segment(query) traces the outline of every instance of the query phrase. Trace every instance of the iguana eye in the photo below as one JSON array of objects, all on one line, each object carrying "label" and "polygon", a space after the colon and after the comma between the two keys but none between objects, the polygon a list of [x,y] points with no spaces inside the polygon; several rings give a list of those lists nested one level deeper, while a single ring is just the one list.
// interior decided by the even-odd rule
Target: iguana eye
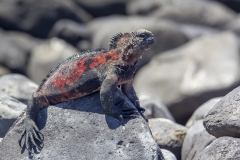
[{"label": "iguana eye", "polygon": [[146,34],[144,33],[142,34],[140,34],[139,37],[144,38],[145,38]]}]

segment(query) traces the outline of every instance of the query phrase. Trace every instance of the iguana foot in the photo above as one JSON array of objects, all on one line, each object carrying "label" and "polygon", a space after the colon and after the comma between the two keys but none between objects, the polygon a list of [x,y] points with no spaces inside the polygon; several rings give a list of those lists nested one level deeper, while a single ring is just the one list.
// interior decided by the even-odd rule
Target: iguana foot
[{"label": "iguana foot", "polygon": [[[43,135],[39,130],[36,124],[33,120],[29,118],[25,118],[24,121],[25,129],[24,129],[18,142],[19,142],[19,145],[22,149],[25,145],[25,147],[28,151],[32,153],[32,148],[35,147],[39,149],[40,151],[42,148],[44,146],[40,144],[43,144]],[[22,140],[24,140],[23,145],[22,144]],[[37,145],[36,141],[37,139],[38,143]]]},{"label": "iguana foot", "polygon": [[116,107],[121,110],[120,111],[119,114],[121,119],[122,118],[135,118],[139,116],[138,114],[138,110],[137,110],[134,108],[126,108],[124,104],[124,103],[125,102],[123,98],[117,105],[116,103]]}]

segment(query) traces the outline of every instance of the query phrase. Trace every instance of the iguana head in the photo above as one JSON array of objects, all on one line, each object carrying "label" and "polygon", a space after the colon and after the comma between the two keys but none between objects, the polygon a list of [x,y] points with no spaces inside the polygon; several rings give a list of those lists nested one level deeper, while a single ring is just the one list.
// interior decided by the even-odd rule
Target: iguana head
[{"label": "iguana head", "polygon": [[110,45],[110,49],[116,49],[122,56],[123,61],[129,64],[132,64],[136,62],[142,55],[145,50],[147,50],[153,45],[154,41],[154,37],[152,33],[151,32],[144,29],[140,29],[140,30],[130,33],[118,34],[113,37],[111,42]]}]

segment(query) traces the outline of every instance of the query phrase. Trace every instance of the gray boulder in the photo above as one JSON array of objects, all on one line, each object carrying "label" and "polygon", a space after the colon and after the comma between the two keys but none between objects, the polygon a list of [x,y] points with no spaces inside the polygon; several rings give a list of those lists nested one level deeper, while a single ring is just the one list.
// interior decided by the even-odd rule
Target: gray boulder
[{"label": "gray boulder", "polygon": [[186,124],[186,127],[191,127],[196,121],[204,119],[205,117],[208,113],[213,107],[214,105],[220,101],[222,97],[217,97],[219,98],[215,98],[211,99],[200,106],[195,110],[193,114],[190,118]]},{"label": "gray boulder", "polygon": [[176,121],[185,124],[196,108],[208,100],[212,98],[224,95],[234,88],[240,81],[240,74],[239,67],[240,69],[239,43],[238,38],[231,32],[225,32],[212,36],[206,36],[200,37],[176,49],[168,51],[154,57],[150,63],[137,72],[134,83],[137,92],[139,96],[157,97],[160,98],[169,109]]},{"label": "gray boulder", "polygon": [[31,97],[33,92],[35,92],[38,87],[38,85],[26,77],[22,75],[18,74],[8,74],[10,75],[5,75],[0,77],[0,91],[1,91],[10,96],[15,98],[20,101],[26,104]]},{"label": "gray boulder", "polygon": [[41,83],[42,79],[46,77],[46,76],[50,71],[52,69],[59,63],[78,52],[76,49],[64,41],[60,39],[56,38],[53,38],[34,48],[32,51],[27,70],[28,76],[34,81],[39,84]]},{"label": "gray boulder", "polygon": [[[29,54],[31,49],[41,42],[41,41],[27,34],[22,33],[18,32],[12,32],[1,30],[0,31],[0,64],[1,64],[14,71],[23,72],[26,66],[27,60],[27,58]],[[1,5],[0,7],[1,9]]]},{"label": "gray boulder", "polygon": [[[118,160],[125,159],[153,159],[158,160],[163,159],[161,151],[152,137],[151,132],[148,125],[138,112],[136,113],[137,118],[130,119],[125,117],[122,121],[105,113],[101,105],[99,97],[99,92],[77,99],[41,109],[38,115],[37,123],[44,137],[44,146],[40,153],[32,155],[33,157],[29,156],[27,151],[19,147],[17,142],[23,129],[23,120],[21,117],[14,127],[13,126],[5,137],[0,145],[0,157],[3,159],[26,159],[30,158],[35,159],[114,159]],[[125,109],[136,109],[126,96],[120,91],[115,91],[115,105],[124,98],[124,103],[121,107],[125,107]],[[113,107],[114,113],[119,112],[119,107]]]},{"label": "gray boulder", "polygon": [[175,121],[173,117],[167,108],[161,101],[161,100],[156,98],[154,99],[155,98],[147,99],[141,99],[140,97],[140,101],[141,107],[143,107],[146,111],[144,112],[144,116],[149,119],[152,118],[165,118],[173,121],[174,123]]},{"label": "gray boulder", "polygon": [[0,76],[7,75],[5,74],[10,74],[12,72],[7,68],[5,67],[0,65]]},{"label": "gray boulder", "polygon": [[15,99],[7,95],[0,91],[0,137],[4,137],[4,136],[17,118],[26,107],[26,105]]},{"label": "gray boulder", "polygon": [[155,17],[167,19],[177,22],[191,24],[195,24],[208,26],[220,28],[224,28],[224,26],[233,20],[235,19],[236,13],[232,10],[221,4],[217,2],[209,1],[197,1],[187,0],[183,1],[179,0],[173,0],[171,4],[162,5],[160,8],[150,15]]},{"label": "gray boulder", "polygon": [[175,155],[177,159],[180,159],[181,157],[181,150],[183,141],[186,134],[188,130],[187,128],[183,126],[173,122],[170,120],[162,118],[156,118],[154,119],[149,119],[149,126],[152,132],[153,136],[153,137],[159,146],[160,148],[169,150],[170,151]]},{"label": "gray boulder", "polygon": [[79,41],[86,39],[88,39],[90,35],[89,34],[87,27],[83,24],[78,23],[71,20],[65,19],[64,19],[56,22],[52,28],[49,34],[49,37],[57,37],[64,40],[69,43],[75,46],[79,43]]},{"label": "gray boulder", "polygon": [[239,108],[240,102],[240,86],[229,93],[225,96],[209,111],[207,115],[204,119],[204,126],[209,133],[217,137],[228,136],[239,138],[240,138],[240,121],[239,123],[240,116],[240,112]]},{"label": "gray boulder", "polygon": [[236,160],[240,159],[240,154],[239,156],[240,148],[240,139],[236,138],[228,137],[222,137],[215,140],[207,147],[203,150],[197,158],[197,160],[214,160],[218,159],[225,160],[229,160],[231,159]]},{"label": "gray boulder", "polygon": [[142,28],[146,29],[150,31],[154,34],[155,41],[155,45],[152,46],[150,50],[146,51],[141,60],[139,60],[138,65],[140,67],[149,62],[152,57],[158,53],[167,50],[177,47],[187,42],[188,38],[180,31],[178,25],[169,21],[161,20],[151,17],[145,17],[133,16],[129,17],[117,16],[113,16],[105,18],[99,18],[94,20],[88,24],[88,27],[92,36],[92,40],[93,44],[92,49],[101,48],[109,48],[110,37],[111,38],[116,34],[120,32],[124,33],[125,32],[131,32],[136,31]]},{"label": "gray boulder", "polygon": [[227,30],[233,31],[234,33],[238,35],[239,38],[240,34],[240,16],[238,13],[237,17],[226,25],[225,28]]},{"label": "gray boulder", "polygon": [[73,1],[53,0],[46,1],[42,1],[39,3],[35,3],[35,1],[23,0],[0,0],[0,27],[11,30],[15,30],[27,32],[34,36],[43,38],[47,37],[49,31],[55,22],[61,19],[70,19],[79,22],[86,22],[92,18],[88,13],[80,7]]},{"label": "gray boulder", "polygon": [[190,128],[187,133],[183,142],[181,154],[181,159],[184,160],[196,160],[196,159],[203,149],[205,149],[210,143],[216,139],[216,138],[208,133],[205,129],[203,125],[203,120],[198,120],[200,121],[196,121]]},{"label": "gray boulder", "polygon": [[165,149],[161,149],[163,156],[165,160],[177,160],[174,154],[171,152]]}]

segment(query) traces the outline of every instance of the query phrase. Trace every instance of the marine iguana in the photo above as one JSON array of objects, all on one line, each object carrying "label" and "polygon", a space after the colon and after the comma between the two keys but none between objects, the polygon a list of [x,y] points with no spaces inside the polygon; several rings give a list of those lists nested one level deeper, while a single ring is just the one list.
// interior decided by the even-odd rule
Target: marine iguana
[{"label": "marine iguana", "polygon": [[[100,100],[103,108],[108,114],[112,115],[113,113],[111,109],[114,104],[114,98],[113,91],[119,86],[124,94],[125,94],[141,113],[144,109],[140,107],[139,101],[135,91],[132,85],[134,73],[136,69],[136,64],[138,60],[142,55],[144,51],[150,48],[154,42],[154,37],[151,32],[143,29],[130,33],[120,33],[112,37],[109,50],[103,49],[88,51],[74,55],[70,57],[52,69],[45,79],[41,83],[35,93],[33,93],[32,97],[29,101],[27,107],[24,120],[24,129],[19,140],[20,147],[22,148],[22,140],[24,139],[24,144],[27,150],[30,151],[32,145],[39,148],[42,147],[37,145],[36,141],[43,142],[42,135],[35,122],[40,108],[46,107],[51,104],[55,104],[91,94],[92,93],[100,90]],[[130,117],[135,114],[136,110],[125,110],[121,109],[119,115],[114,115],[122,118],[126,117]]]}]

